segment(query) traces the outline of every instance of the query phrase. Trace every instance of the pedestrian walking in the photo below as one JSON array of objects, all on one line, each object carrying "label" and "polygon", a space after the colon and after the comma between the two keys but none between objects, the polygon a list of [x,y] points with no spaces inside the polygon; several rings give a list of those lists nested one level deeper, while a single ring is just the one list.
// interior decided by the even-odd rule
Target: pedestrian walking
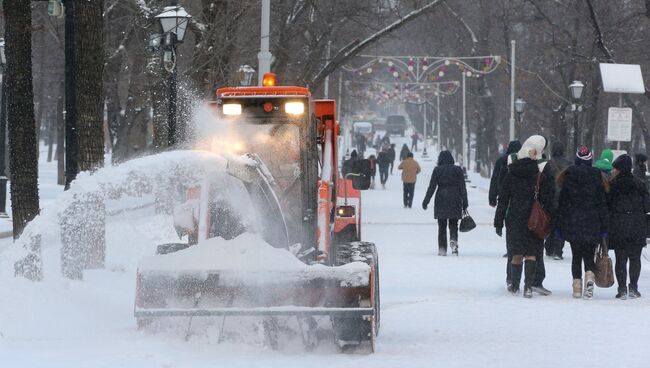
[{"label": "pedestrian walking", "polygon": [[517,153],[521,148],[521,142],[517,140],[509,142],[508,147],[505,153],[500,157],[495,162],[490,182],[489,193],[489,205],[494,208],[495,208],[497,204],[498,194],[507,170],[508,156]]},{"label": "pedestrian walking", "polygon": [[409,152],[406,159],[402,161],[398,167],[399,170],[402,170],[403,192],[403,200],[404,208],[412,208],[412,204],[413,200],[414,192],[417,175],[421,172],[421,168],[417,161],[415,161],[413,157],[413,153]]},{"label": "pedestrian walking", "polygon": [[390,175],[394,174],[393,173],[393,170],[394,164],[396,157],[395,144],[390,144],[390,146],[388,149],[388,157],[390,161]]},{"label": "pedestrian walking", "polygon": [[506,227],[506,242],[508,249],[509,268],[508,291],[514,295],[518,294],[522,275],[524,273],[524,297],[532,298],[533,286],[539,294],[547,295],[551,293],[540,285],[544,275],[537,274],[545,269],[538,267],[543,250],[543,240],[536,237],[528,228],[528,220],[531,213],[533,202],[536,196],[546,211],[553,213],[554,184],[546,162],[541,160],[546,143],[546,139],[538,134],[528,138],[516,155],[510,156],[508,168],[498,196],[498,201],[494,221],[495,230],[498,236],[502,236],[503,225]]},{"label": "pedestrian walking", "polygon": [[371,154],[368,159],[370,164],[371,174],[371,182],[370,189],[374,189],[375,187],[375,180],[377,169],[377,159],[375,155]]},{"label": "pedestrian walking", "polygon": [[[558,178],[558,182],[561,188],[557,214],[561,233],[557,234],[570,243],[572,255],[573,297],[578,298],[583,297],[587,299],[592,299],[595,280],[594,270],[595,266],[594,257],[596,248],[607,235],[609,222],[606,198],[606,190],[607,184],[604,175],[596,168],[592,166],[592,152],[585,146],[580,146],[577,151],[574,165],[566,169]],[[583,263],[585,272],[584,285],[582,279],[582,269]]]},{"label": "pedestrian walking", "polygon": [[452,255],[458,255],[458,222],[462,217],[463,212],[467,209],[468,205],[467,192],[463,172],[461,168],[455,165],[451,152],[445,150],[440,152],[436,168],[433,171],[425,197],[422,204],[423,209],[426,210],[431,199],[434,193],[436,194],[434,205],[434,217],[438,222],[438,256],[447,256],[447,226],[449,229],[450,246],[452,251]]},{"label": "pedestrian walking", "polygon": [[416,132],[414,132],[411,136],[412,143],[411,144],[411,151],[416,152],[418,151],[418,142],[420,138],[418,133]]},{"label": "pedestrian walking", "polygon": [[380,179],[381,184],[383,189],[385,189],[385,185],[387,181],[388,177],[390,162],[386,146],[385,148],[384,146],[377,156],[377,166],[379,167]]},{"label": "pedestrian walking", "polygon": [[344,161],[341,170],[341,172],[344,178],[348,174],[353,172],[353,169],[354,163],[358,158],[358,154],[356,150],[353,150],[350,155],[350,158]]},{"label": "pedestrian walking", "polygon": [[[609,226],[609,247],[615,251],[616,258],[615,271],[618,287],[617,299],[636,298],[641,296],[638,290],[638,282],[641,270],[641,255],[642,249],[646,244],[646,213],[650,212],[650,204],[647,186],[643,181],[632,174],[632,158],[625,154],[618,157],[613,164],[613,175],[609,182],[610,188],[607,198],[610,219]],[[629,289],[627,283],[628,265],[629,263]]]},{"label": "pedestrian walking", "polygon": [[357,133],[356,136],[356,144],[359,156],[363,159],[364,155],[366,148],[366,137],[361,133]]},{"label": "pedestrian walking", "polygon": [[399,156],[400,161],[402,161],[407,158],[407,156],[410,151],[408,148],[407,144],[403,144],[403,145],[400,152],[400,158]]},{"label": "pedestrian walking", "polygon": [[[557,179],[563,171],[573,164],[572,162],[565,157],[565,146],[561,141],[557,141],[552,144],[551,155],[552,157],[548,164],[553,181],[555,184],[554,208],[558,208],[560,189],[557,183]],[[563,260],[563,250],[565,241],[552,235],[545,240],[545,245],[546,255],[555,260]],[[555,228],[553,232],[555,234]]]}]

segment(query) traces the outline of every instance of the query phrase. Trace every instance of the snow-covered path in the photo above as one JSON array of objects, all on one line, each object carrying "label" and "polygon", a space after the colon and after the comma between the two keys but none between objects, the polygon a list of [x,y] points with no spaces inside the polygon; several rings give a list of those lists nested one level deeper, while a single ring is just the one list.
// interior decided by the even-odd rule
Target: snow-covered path
[{"label": "snow-covered path", "polygon": [[[434,162],[421,160],[424,170],[417,184],[413,209],[402,209],[399,171],[389,178],[387,189],[364,192],[364,235],[379,246],[381,267],[382,324],[375,355],[347,355],[334,353],[330,346],[311,353],[304,352],[300,344],[275,352],[262,345],[232,342],[219,343],[210,329],[185,341],[186,327],[160,333],[137,330],[133,316],[134,275],[119,268],[88,272],[84,282],[52,282],[34,283],[11,277],[11,270],[0,270],[0,367],[284,367],[545,367],[613,367],[650,367],[650,263],[645,262],[639,289],[645,296],[639,300],[618,301],[614,299],[615,289],[596,289],[594,301],[571,299],[570,256],[561,261],[547,260],[547,278],[544,285],[554,292],[548,298],[535,295],[532,300],[510,296],[505,290],[504,242],[494,234],[491,224],[493,210],[487,206],[486,180],[473,176],[469,189],[471,213],[480,226],[469,234],[460,234],[460,257],[438,257],[432,208],[425,212],[420,207]],[[8,240],[0,241],[0,258]]]}]

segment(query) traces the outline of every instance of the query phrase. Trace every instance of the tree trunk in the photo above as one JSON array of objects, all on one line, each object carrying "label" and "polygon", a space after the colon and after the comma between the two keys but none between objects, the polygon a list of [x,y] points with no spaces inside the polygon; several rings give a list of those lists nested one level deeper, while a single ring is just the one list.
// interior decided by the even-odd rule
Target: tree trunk
[{"label": "tree trunk", "polygon": [[75,3],[76,31],[77,38],[76,42],[78,51],[77,62],[77,87],[76,92],[77,96],[79,147],[79,167],[80,171],[94,170],[104,165],[103,101],[102,96],[103,88],[102,84],[104,60],[103,49],[103,0],[94,1],[79,1]]},{"label": "tree trunk", "polygon": [[7,102],[11,175],[10,174],[13,224],[13,233],[15,239],[19,237],[27,223],[33,219],[39,212],[38,174],[36,130],[33,99],[33,88],[31,55],[31,3],[23,0],[3,0],[3,7],[5,22],[5,49],[7,61],[6,76],[7,92],[10,97]]},{"label": "tree trunk", "polygon": [[57,101],[56,118],[57,134],[56,132],[57,142],[57,146],[55,155],[57,162],[57,185],[65,185],[65,159],[64,152],[65,126],[63,113],[64,107],[64,100],[63,96],[65,92],[65,88],[62,82],[60,88],[60,93],[59,97]]}]

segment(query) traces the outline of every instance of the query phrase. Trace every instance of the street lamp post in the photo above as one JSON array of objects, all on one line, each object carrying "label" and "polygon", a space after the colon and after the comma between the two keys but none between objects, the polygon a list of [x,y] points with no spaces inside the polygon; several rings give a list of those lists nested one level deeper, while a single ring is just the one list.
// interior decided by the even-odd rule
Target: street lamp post
[{"label": "street lamp post", "polygon": [[7,185],[8,179],[6,175],[6,136],[7,124],[6,101],[6,94],[7,90],[6,85],[6,68],[5,45],[4,39],[0,39],[0,71],[2,74],[2,94],[0,100],[0,218],[9,218],[8,214],[6,213]]},{"label": "street lamp post", "polygon": [[189,22],[191,17],[182,6],[179,6],[177,0],[172,0],[172,5],[164,8],[162,13],[156,16],[160,23],[163,33],[165,45],[165,50],[163,56],[163,62],[166,70],[170,73],[169,78],[169,100],[168,123],[168,146],[173,146],[176,142],[177,98],[177,58],[176,49],[177,45],[183,42]]},{"label": "street lamp post", "polygon": [[522,115],[523,115],[526,103],[521,97],[518,97],[515,101],[515,109],[517,118],[517,122],[520,126],[521,125],[522,119]]},{"label": "street lamp post", "polygon": [[571,108],[574,113],[573,131],[573,148],[576,149],[580,141],[579,132],[579,113],[583,109],[580,103],[584,89],[584,85],[581,81],[575,80],[569,85],[569,89],[572,97],[576,103],[572,104]]}]

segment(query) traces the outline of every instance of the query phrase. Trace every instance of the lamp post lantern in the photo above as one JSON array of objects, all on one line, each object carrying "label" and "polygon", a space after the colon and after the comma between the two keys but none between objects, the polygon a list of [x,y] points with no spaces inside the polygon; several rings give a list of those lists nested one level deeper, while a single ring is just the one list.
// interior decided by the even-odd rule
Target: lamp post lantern
[{"label": "lamp post lantern", "polygon": [[169,100],[168,123],[168,145],[173,146],[176,142],[177,84],[177,76],[176,49],[177,45],[183,42],[191,17],[182,6],[177,5],[177,1],[173,0],[172,5],[164,8],[162,12],[156,16],[162,29],[165,49],[163,56],[163,62],[166,70],[170,73],[169,78]]},{"label": "lamp post lantern", "polygon": [[0,39],[0,71],[2,74],[2,94],[0,100],[0,218],[7,218],[9,217],[6,211],[7,187],[7,183],[8,179],[6,175],[6,133],[7,129],[6,92],[7,91],[6,84],[6,68],[5,45],[4,39]]},{"label": "lamp post lantern", "polygon": [[573,132],[573,149],[576,149],[581,139],[580,135],[579,124],[579,114],[583,108],[580,103],[584,89],[584,85],[581,81],[575,80],[569,85],[569,89],[572,97],[576,102],[571,108],[574,113]]},{"label": "lamp post lantern", "polygon": [[522,98],[518,97],[515,101],[515,109],[517,117],[517,121],[520,125],[521,124],[522,118],[526,103]]}]

